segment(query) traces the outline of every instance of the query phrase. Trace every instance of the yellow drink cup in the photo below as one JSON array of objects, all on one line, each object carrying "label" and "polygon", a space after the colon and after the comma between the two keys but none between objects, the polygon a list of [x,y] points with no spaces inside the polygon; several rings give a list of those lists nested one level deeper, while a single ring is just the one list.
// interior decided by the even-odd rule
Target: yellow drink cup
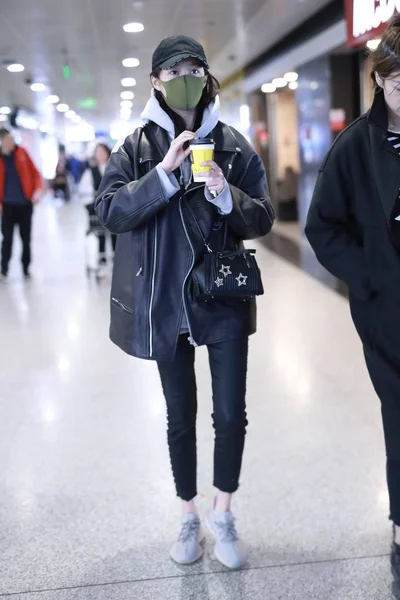
[{"label": "yellow drink cup", "polygon": [[193,182],[208,182],[208,175],[204,176],[204,174],[209,172],[213,169],[210,167],[202,166],[202,162],[209,162],[214,160],[214,150],[215,146],[214,141],[210,138],[204,138],[195,140],[190,143],[190,147],[192,159]]}]

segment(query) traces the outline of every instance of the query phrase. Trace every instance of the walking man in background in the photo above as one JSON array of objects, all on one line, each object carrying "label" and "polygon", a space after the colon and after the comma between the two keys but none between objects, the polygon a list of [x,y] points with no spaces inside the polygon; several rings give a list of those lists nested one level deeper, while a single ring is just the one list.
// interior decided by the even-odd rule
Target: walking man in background
[{"label": "walking man in background", "polygon": [[13,135],[6,129],[0,129],[0,212],[2,216],[2,233],[3,237],[1,255],[1,267],[0,280],[6,281],[8,273],[9,262],[12,254],[12,250],[14,226],[18,224],[23,247],[22,260],[23,270],[25,278],[30,278],[29,268],[31,261],[31,237],[33,205],[39,202],[43,188],[43,182],[39,172],[25,149],[16,145]]}]

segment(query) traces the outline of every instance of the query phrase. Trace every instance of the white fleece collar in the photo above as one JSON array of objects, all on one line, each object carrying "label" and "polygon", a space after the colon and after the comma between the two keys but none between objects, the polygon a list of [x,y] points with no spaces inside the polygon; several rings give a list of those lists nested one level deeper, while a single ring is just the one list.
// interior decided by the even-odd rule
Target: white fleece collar
[{"label": "white fleece collar", "polygon": [[[154,90],[152,90],[151,96],[141,116],[142,119],[147,122],[152,121],[168,132],[171,139],[175,138],[175,129],[172,120],[168,115],[161,107],[155,96]],[[207,137],[216,126],[220,117],[220,100],[218,95],[215,99],[205,110],[201,127],[196,131],[197,135],[201,138]]]}]

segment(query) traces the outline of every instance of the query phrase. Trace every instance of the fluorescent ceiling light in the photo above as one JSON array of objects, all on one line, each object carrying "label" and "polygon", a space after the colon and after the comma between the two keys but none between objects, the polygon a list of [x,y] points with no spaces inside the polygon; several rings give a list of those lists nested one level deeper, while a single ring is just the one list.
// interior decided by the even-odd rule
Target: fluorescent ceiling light
[{"label": "fluorescent ceiling light", "polygon": [[366,45],[369,50],[373,51],[377,49],[381,41],[381,39],[371,39],[373,40],[369,40]]},{"label": "fluorescent ceiling light", "polygon": [[68,111],[69,111],[69,106],[66,104],[62,103],[58,105],[57,106],[56,108],[58,112],[65,113]]},{"label": "fluorescent ceiling light", "polygon": [[135,22],[130,22],[132,23],[128,23],[123,26],[123,30],[128,33],[138,33],[143,31],[145,26],[141,23]]},{"label": "fluorescent ceiling light", "polygon": [[135,79],[131,77],[127,77],[122,79],[121,80],[121,85],[124,87],[134,87],[136,84],[136,79]]},{"label": "fluorescent ceiling light", "polygon": [[298,83],[297,81],[293,81],[289,83],[289,87],[291,90],[295,90],[297,89],[299,84]]},{"label": "fluorescent ceiling light", "polygon": [[0,122],[8,121],[7,120],[7,116],[3,114],[0,114]]},{"label": "fluorescent ceiling light", "polygon": [[25,69],[23,65],[18,63],[14,63],[9,65],[8,64],[7,70],[10,72],[15,73],[24,71]]},{"label": "fluorescent ceiling light", "polygon": [[297,82],[297,81],[299,77],[298,73],[294,72],[289,72],[284,75],[284,79],[288,82]]},{"label": "fluorescent ceiling light", "polygon": [[134,97],[134,93],[131,91],[125,91],[121,92],[120,96],[122,100],[132,100]]},{"label": "fluorescent ceiling light", "polygon": [[68,110],[65,114],[66,117],[70,119],[71,119],[76,116],[76,114],[74,110]]},{"label": "fluorescent ceiling light", "polygon": [[20,117],[20,126],[23,128],[31,130],[35,130],[39,128],[39,123],[33,118],[29,116],[22,116],[24,117]]},{"label": "fluorescent ceiling light", "polygon": [[266,83],[261,87],[261,91],[265,93],[271,93],[276,91],[276,85],[272,83]]},{"label": "fluorescent ceiling light", "polygon": [[35,92],[40,92],[45,90],[46,88],[46,86],[42,83],[33,83],[31,86],[31,90]]},{"label": "fluorescent ceiling light", "polygon": [[133,67],[137,67],[140,65],[140,61],[136,58],[127,58],[122,61],[123,66],[128,68]]},{"label": "fluorescent ceiling light", "polygon": [[11,108],[7,106],[4,106],[0,107],[0,114],[5,115],[9,115],[11,112]]},{"label": "fluorescent ceiling light", "polygon": [[120,103],[121,108],[132,108],[133,106],[133,102],[129,100],[125,100]]},{"label": "fluorescent ceiling light", "polygon": [[282,88],[286,87],[287,83],[288,83],[286,79],[284,78],[275,78],[272,83],[277,87],[275,88]]},{"label": "fluorescent ceiling light", "polygon": [[50,95],[46,97],[46,101],[51,104],[57,104],[60,100],[60,98],[56,95]]}]

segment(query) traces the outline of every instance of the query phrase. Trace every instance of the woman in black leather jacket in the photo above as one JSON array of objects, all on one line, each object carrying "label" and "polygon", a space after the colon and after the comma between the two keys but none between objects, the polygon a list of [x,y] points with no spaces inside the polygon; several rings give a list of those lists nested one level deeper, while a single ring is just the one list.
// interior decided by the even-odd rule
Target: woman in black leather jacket
[{"label": "woman in black leather jacket", "polygon": [[[245,562],[245,552],[238,538],[230,508],[232,495],[238,488],[247,422],[245,404],[248,338],[256,329],[255,302],[201,302],[195,296],[193,272],[202,267],[204,259],[204,238],[212,241],[214,250],[235,250],[242,247],[243,240],[264,236],[271,230],[274,216],[269,197],[264,167],[261,160],[240,134],[219,121],[218,82],[210,75],[207,60],[201,45],[191,38],[180,36],[163,40],[153,55],[152,95],[142,116],[147,125],[135,131],[111,157],[103,178],[96,204],[96,211],[101,221],[111,232],[119,234],[115,256],[111,300],[111,339],[129,355],[157,361],[167,405],[169,450],[177,492],[183,503],[183,519],[181,532],[171,551],[172,558],[182,564],[188,564],[202,557],[202,531],[194,500],[196,496],[196,422],[197,402],[194,366],[195,346],[206,345],[208,349],[213,386],[215,442],[214,483],[218,491],[214,508],[206,517],[206,523],[216,539],[216,557],[229,568],[237,568]],[[192,139],[210,137],[215,141],[215,156],[207,185],[192,182],[188,144]]]}]

